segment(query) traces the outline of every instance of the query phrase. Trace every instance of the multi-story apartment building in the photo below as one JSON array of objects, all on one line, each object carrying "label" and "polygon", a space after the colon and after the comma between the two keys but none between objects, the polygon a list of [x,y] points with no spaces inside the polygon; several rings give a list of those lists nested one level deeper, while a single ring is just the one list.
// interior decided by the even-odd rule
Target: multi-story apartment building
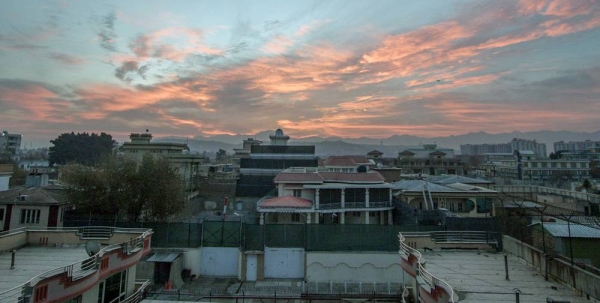
[{"label": "multi-story apartment building", "polygon": [[6,131],[2,131],[0,135],[0,154],[6,153],[12,156],[18,155],[21,147],[22,135],[18,134],[11,134]]},{"label": "multi-story apartment building", "polygon": [[463,175],[465,174],[464,163],[458,158],[454,156],[454,150],[437,148],[437,144],[424,144],[422,149],[408,149],[401,152],[399,154],[396,166],[402,169],[403,174],[422,174],[435,175],[450,174]]},{"label": "multi-story apartment building", "polygon": [[461,155],[480,155],[494,153],[512,153],[516,150],[522,151],[527,150],[533,151],[538,157],[547,157],[546,145],[543,143],[539,143],[535,140],[530,140],[514,138],[511,142],[506,143],[494,144],[470,144],[460,145]]},{"label": "multi-story apartment building", "polygon": [[577,152],[587,151],[590,148],[596,147],[600,148],[600,141],[596,141],[586,140],[584,141],[568,141],[570,142],[559,141],[554,143],[554,151],[556,152],[560,151]]},{"label": "multi-story apartment building", "polygon": [[323,172],[306,168],[299,168],[289,169],[278,174],[274,180],[277,187],[277,197],[264,197],[257,205],[257,210],[260,215],[260,224],[277,223],[338,224],[393,224],[392,211],[393,210],[391,184],[385,182],[383,176],[375,171],[368,171],[365,166],[360,166],[356,172]]},{"label": "multi-story apartment building", "polygon": [[[530,158],[532,159],[522,159],[522,170],[521,177],[523,180],[538,181],[549,181],[558,177],[576,180],[582,179],[590,177],[590,160],[548,159]],[[489,177],[497,177],[518,180],[519,178],[518,162],[516,158],[500,160],[483,164],[484,169]]]},{"label": "multi-story apartment building", "polygon": [[498,144],[468,144],[460,145],[460,149],[461,155],[480,155],[492,153],[512,153],[511,147],[510,143],[502,143]]},{"label": "multi-story apartment building", "polygon": [[262,145],[255,142],[249,143],[250,147],[250,154],[246,157],[240,158],[240,173],[236,187],[236,197],[263,197],[274,189],[273,180],[277,174],[290,167],[318,167],[318,160],[315,154],[315,145],[288,145],[287,143],[290,137],[284,133],[281,129],[277,129],[274,133],[270,135],[270,145]]}]

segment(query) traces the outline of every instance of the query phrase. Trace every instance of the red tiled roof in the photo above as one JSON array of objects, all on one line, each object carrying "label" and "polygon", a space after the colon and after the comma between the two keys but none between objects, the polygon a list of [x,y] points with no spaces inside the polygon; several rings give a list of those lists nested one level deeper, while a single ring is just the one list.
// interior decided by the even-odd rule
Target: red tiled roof
[{"label": "red tiled roof", "polygon": [[300,173],[286,172],[282,172],[277,175],[274,179],[274,183],[281,182],[310,182],[314,183],[315,182],[322,183],[323,181],[322,177],[317,173]]},{"label": "red tiled roof", "polygon": [[311,208],[313,203],[309,200],[302,198],[288,195],[286,196],[282,196],[269,199],[265,200],[260,206],[260,208]]},{"label": "red tiled roof", "polygon": [[375,171],[370,171],[372,172],[358,173],[331,172],[319,172],[324,181],[333,182],[384,182],[384,177],[380,173]]}]

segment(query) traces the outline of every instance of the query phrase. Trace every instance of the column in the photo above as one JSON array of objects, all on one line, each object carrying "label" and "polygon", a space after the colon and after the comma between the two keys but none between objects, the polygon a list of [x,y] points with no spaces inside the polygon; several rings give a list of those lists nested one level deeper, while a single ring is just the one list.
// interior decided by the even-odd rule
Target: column
[{"label": "column", "polygon": [[315,224],[319,224],[320,222],[320,214],[317,212],[314,213],[315,217]]},{"label": "column", "polygon": [[393,225],[393,217],[392,210],[388,210],[387,213],[388,211],[388,225]]},{"label": "column", "polygon": [[389,205],[392,206],[393,204],[393,194],[392,189],[389,189]]},{"label": "column", "polygon": [[367,211],[365,212],[364,213],[366,217],[365,218],[365,224],[370,224],[370,213],[371,212]]},{"label": "column", "polygon": [[312,213],[306,213],[306,224],[311,224],[311,219]]},{"label": "column", "polygon": [[341,189],[341,208],[344,209],[345,207],[345,189]]},{"label": "column", "polygon": [[340,212],[340,224],[343,225],[345,224],[345,212]]},{"label": "column", "polygon": [[[319,199],[320,193],[320,189],[317,188],[315,191],[315,209],[319,209],[319,205],[320,197]],[[318,223],[318,220],[317,221]]]},{"label": "column", "polygon": [[366,208],[369,208],[369,190],[367,187],[365,190],[365,198]]},{"label": "column", "polygon": [[264,214],[264,213],[260,213],[260,225],[264,225],[264,219],[265,221]]},{"label": "column", "polygon": [[379,211],[378,213],[379,223],[380,225],[384,225],[385,221],[385,214],[384,216],[385,211]]}]

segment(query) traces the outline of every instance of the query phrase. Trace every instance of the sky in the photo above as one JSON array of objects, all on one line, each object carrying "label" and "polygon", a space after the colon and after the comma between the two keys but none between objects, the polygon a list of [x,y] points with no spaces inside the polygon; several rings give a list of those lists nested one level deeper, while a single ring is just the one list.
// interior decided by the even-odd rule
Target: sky
[{"label": "sky", "polygon": [[405,134],[427,137],[455,135],[483,131],[491,133],[546,130],[597,131],[600,127],[600,0],[532,0],[310,1],[138,1],[28,0],[3,2],[0,17],[0,129],[24,135],[23,141],[43,144],[65,132],[106,132],[122,142],[130,133],[148,130],[156,136],[210,136],[226,134],[252,134],[281,127],[292,137],[325,136],[382,138]]}]

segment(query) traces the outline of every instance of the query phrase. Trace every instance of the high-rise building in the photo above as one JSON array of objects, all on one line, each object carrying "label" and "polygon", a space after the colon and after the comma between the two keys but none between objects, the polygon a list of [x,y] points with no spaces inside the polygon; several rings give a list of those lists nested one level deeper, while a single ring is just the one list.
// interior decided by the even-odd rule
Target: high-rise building
[{"label": "high-rise building", "polygon": [[511,153],[516,150],[523,151],[527,150],[532,151],[536,155],[543,158],[547,157],[546,146],[544,143],[539,143],[535,140],[530,140],[514,138],[511,142],[506,143],[492,144],[470,144],[460,145],[461,155],[482,155],[486,154]]},{"label": "high-rise building", "polygon": [[587,140],[583,141],[572,141],[566,142],[562,141],[556,142],[554,144],[554,151],[556,152],[561,151],[578,152],[585,151],[592,147],[599,146],[600,146],[600,141],[596,141]]}]

